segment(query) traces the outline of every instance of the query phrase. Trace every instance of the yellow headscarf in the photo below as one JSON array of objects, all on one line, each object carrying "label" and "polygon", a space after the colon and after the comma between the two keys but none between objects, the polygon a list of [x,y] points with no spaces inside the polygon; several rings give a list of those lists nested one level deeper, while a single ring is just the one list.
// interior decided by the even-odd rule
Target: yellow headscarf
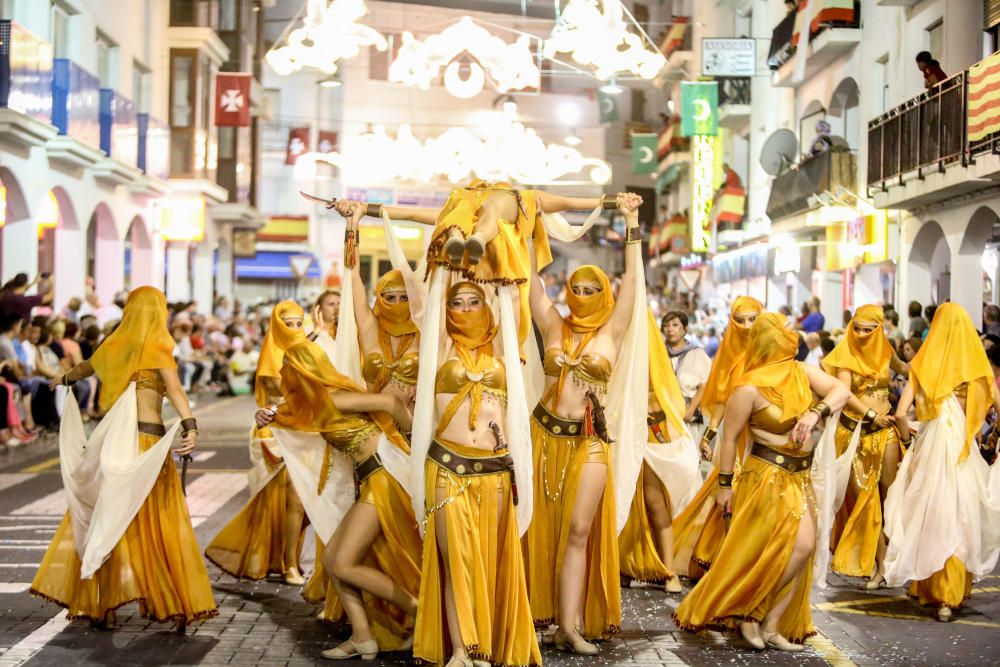
[{"label": "yellow headscarf", "polygon": [[728,326],[724,333],[722,341],[715,356],[707,382],[701,405],[703,409],[710,411],[717,406],[724,406],[734,387],[734,382],[741,377],[744,371],[745,355],[750,335],[750,328],[738,325],[735,321],[736,315],[759,314],[764,311],[764,306],[757,300],[748,296],[740,296],[732,303]]},{"label": "yellow headscarf", "polygon": [[[330,432],[340,428],[344,415],[335,405],[330,395],[333,390],[365,394],[364,389],[336,370],[323,349],[313,342],[303,339],[289,347],[285,352],[283,365],[280,372],[282,390],[285,400],[275,418],[275,425],[306,432]],[[399,434],[392,417],[384,412],[366,413],[395,444],[408,448]]]},{"label": "yellow headscarf", "polygon": [[461,293],[474,293],[482,300],[482,307],[466,312],[446,307],[446,331],[455,343],[455,350],[469,377],[469,381],[458,391],[446,407],[441,416],[437,432],[442,433],[452,419],[467,396],[470,398],[469,425],[470,429],[475,429],[482,398],[483,388],[480,381],[473,381],[472,377],[482,378],[484,372],[493,362],[493,353],[492,344],[497,331],[492,312],[486,301],[484,292],[479,285],[469,282],[460,282],[452,285],[447,292],[446,304],[450,304],[451,300]]},{"label": "yellow headscarf", "polygon": [[[823,369],[832,374],[836,373],[837,369],[844,369],[868,378],[876,378],[887,371],[892,355],[891,347],[883,329],[884,313],[882,306],[869,304],[859,307],[848,325],[846,335],[829,354],[824,357],[821,362]],[[875,330],[865,335],[858,334],[853,326],[855,322],[876,324]]]},{"label": "yellow headscarf", "polygon": [[959,463],[968,456],[971,441],[982,426],[993,395],[993,376],[991,367],[981,342],[968,314],[960,305],[950,302],[941,305],[935,312],[928,335],[910,365],[910,378],[915,390],[917,419],[924,421],[938,417],[943,401],[961,385],[967,383],[966,411],[966,436]]},{"label": "yellow headscarf", "polygon": [[374,309],[375,316],[378,320],[380,328],[393,336],[402,336],[408,334],[416,333],[418,329],[412,318],[408,302],[389,303],[385,298],[385,294],[392,291],[399,291],[405,293],[406,288],[401,271],[393,269],[389,271],[380,278],[376,286],[376,293]]},{"label": "yellow headscarf", "polygon": [[[587,333],[598,329],[608,322],[612,314],[615,303],[609,279],[603,270],[593,265],[585,265],[576,269],[570,276],[566,290],[566,301],[571,313],[565,320],[574,333]],[[573,292],[572,287],[588,283],[600,288],[600,291],[588,296],[579,296]]]},{"label": "yellow headscarf", "polygon": [[261,348],[256,374],[255,389],[255,396],[258,406],[264,406],[268,401],[266,389],[261,379],[265,377],[279,378],[284,355],[291,346],[305,339],[304,329],[292,329],[285,324],[282,318],[304,317],[304,311],[299,305],[291,301],[282,301],[272,311],[268,330]]},{"label": "yellow headscarf", "polygon": [[140,287],[129,294],[120,323],[113,333],[103,341],[91,357],[90,362],[102,383],[99,404],[107,412],[139,371],[169,368],[177,368],[173,357],[174,341],[167,327],[167,305],[164,293],[154,287]]},{"label": "yellow headscarf", "polygon": [[657,323],[651,310],[647,309],[648,315],[649,365],[649,382],[651,391],[655,394],[657,401],[670,423],[678,433],[685,433],[683,418],[685,407],[685,402]]},{"label": "yellow headscarf", "polygon": [[767,312],[758,317],[751,328],[746,354],[745,371],[735,386],[753,385],[758,388],[762,396],[770,402],[782,408],[782,420],[800,416],[812,405],[813,394],[806,373],[795,359],[798,349],[798,334],[787,326],[787,317],[778,313]]}]

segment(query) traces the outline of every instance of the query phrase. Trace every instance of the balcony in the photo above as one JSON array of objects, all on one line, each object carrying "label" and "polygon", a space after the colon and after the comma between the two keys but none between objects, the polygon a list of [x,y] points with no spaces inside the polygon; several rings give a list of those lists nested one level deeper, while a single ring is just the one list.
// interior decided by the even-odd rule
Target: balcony
[{"label": "balcony", "polygon": [[914,207],[939,201],[980,188],[1000,180],[1000,111],[982,103],[985,94],[995,86],[1000,72],[1000,53],[994,55],[869,122],[868,129],[867,185],[878,207]]},{"label": "balcony", "polygon": [[830,192],[856,192],[857,170],[855,155],[849,151],[837,150],[829,150],[812,157],[806,158],[796,167],[776,177],[773,182],[767,207],[767,215],[773,221],[803,213],[818,207]]},{"label": "balcony", "polygon": [[[822,5],[816,12],[809,27],[809,42],[804,79],[810,78],[860,42],[860,2],[856,0],[816,0]],[[803,82],[795,77],[796,66],[795,59],[806,15],[806,8],[801,6],[797,12],[789,14],[774,28],[767,63],[772,72],[772,84],[778,87],[796,87]]]},{"label": "balcony", "polygon": [[45,144],[57,131],[51,126],[52,46],[10,20],[0,20],[0,139],[9,146],[24,149]]},{"label": "balcony", "polygon": [[657,85],[662,86],[666,83],[684,77],[684,68],[693,58],[691,18],[686,16],[675,16],[673,22],[664,32],[659,47],[662,54],[667,60],[667,64],[656,80]]},{"label": "balcony", "polygon": [[747,78],[727,78],[718,80],[718,107],[719,125],[731,129],[738,129],[743,127],[750,121],[751,107],[751,80]]}]

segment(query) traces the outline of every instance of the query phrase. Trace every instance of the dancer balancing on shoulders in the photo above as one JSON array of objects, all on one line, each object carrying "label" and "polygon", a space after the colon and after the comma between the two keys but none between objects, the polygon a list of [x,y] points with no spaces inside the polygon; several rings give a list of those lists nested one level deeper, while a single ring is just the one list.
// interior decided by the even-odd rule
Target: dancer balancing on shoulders
[{"label": "dancer balancing on shoulders", "polygon": [[844,503],[838,513],[831,540],[833,571],[844,575],[870,578],[865,587],[872,590],[884,585],[884,560],[886,548],[882,506],[886,493],[895,479],[901,455],[898,433],[894,427],[889,399],[890,369],[905,375],[909,367],[896,356],[883,330],[884,312],[881,306],[865,305],[858,308],[849,324],[845,337],[821,362],[823,369],[834,375],[851,390],[854,400],[850,401],[841,415],[836,433],[837,455],[843,453],[857,427],[861,422],[861,437],[852,465]]},{"label": "dancer balancing on shoulders", "polygon": [[[903,444],[910,445],[885,501],[885,532],[889,542],[884,564],[886,584],[895,587],[911,580],[910,594],[922,604],[936,607],[939,621],[952,621],[954,611],[970,596],[972,583],[992,573],[1000,553],[1000,499],[996,494],[1000,484],[1000,467],[988,465],[976,451],[975,437],[982,427],[989,407],[1000,411],[1000,401],[995,390],[990,364],[968,313],[956,303],[945,303],[936,310],[927,338],[910,364],[910,380],[898,403],[895,418],[899,431],[907,437]],[[918,434],[911,439],[907,414],[913,404],[921,424]]]},{"label": "dancer balancing on shoulders", "polygon": [[[607,275],[599,267],[587,265],[576,269],[569,278],[566,297],[571,313],[564,320],[544,292],[536,275],[531,284],[531,312],[544,340],[545,389],[541,400],[535,408],[531,422],[534,480],[534,515],[526,537],[531,609],[537,626],[544,627],[556,622],[555,644],[560,648],[589,656],[598,653],[598,648],[585,639],[606,639],[619,630],[621,619],[618,546],[614,490],[612,486],[608,436],[603,427],[603,401],[622,340],[631,320],[635,295],[634,276],[638,268],[631,253],[626,253],[626,275],[616,303]],[[638,241],[638,209],[643,199],[629,192],[618,196],[619,208],[625,215],[630,243]]]},{"label": "dancer balancing on shoulders", "polygon": [[[287,584],[298,585],[305,583],[300,567],[306,518],[301,501],[275,448],[269,428],[255,428],[251,432],[249,446],[252,467],[248,474],[251,498],[241,511],[215,536],[205,551],[205,556],[225,572],[235,577],[259,580],[271,574],[281,574]],[[256,373],[254,395],[258,408],[281,402],[280,373],[286,349],[306,338],[303,330],[304,310],[293,301],[283,301],[275,305],[261,350]]]},{"label": "dancer balancing on shoulders", "polygon": [[[380,651],[405,649],[412,634],[419,582],[421,543],[408,494],[385,467],[376,450],[383,434],[391,445],[408,454],[410,446],[399,430],[410,430],[410,412],[397,396],[367,391],[337,371],[321,347],[305,340],[288,348],[280,375],[285,401],[275,411],[261,409],[255,418],[259,426],[274,422],[274,426],[300,432],[320,434],[327,444],[317,493],[322,494],[326,484],[340,484],[334,491],[355,496],[353,501],[322,553],[323,568],[336,592],[336,600],[327,599],[327,608],[342,609],[352,629],[351,637],[339,646],[322,652],[327,659],[375,658]],[[347,460],[353,468],[353,479],[331,478],[336,465]]]},{"label": "dancer balancing on shoulders", "polygon": [[[795,361],[799,337],[782,314],[763,313],[751,327],[744,372],[727,402],[718,483],[717,502],[732,519],[713,565],[682,602],[673,616],[677,625],[687,631],[739,628],[744,639],[757,650],[768,646],[787,651],[802,651],[801,641],[815,633],[809,603],[812,574],[811,564],[816,542],[816,501],[810,474],[813,455],[812,433],[822,420],[845,404],[851,393],[842,384],[819,369]],[[751,451],[734,483],[737,440],[747,425],[752,439]],[[814,403],[814,394],[823,398]]]},{"label": "dancer balancing on shoulders", "polygon": [[629,579],[648,582],[662,582],[667,593],[681,592],[679,577],[673,569],[673,517],[680,513],[701,485],[698,450],[683,419],[685,406],[683,397],[653,315],[648,311],[649,378],[648,399],[648,441],[626,524],[619,535],[619,552],[621,573]]},{"label": "dancer balancing on shoulders", "polygon": [[[705,459],[713,457],[713,442],[722,423],[726,403],[737,382],[743,374],[751,326],[764,309],[763,304],[750,296],[739,296],[732,303],[729,322],[711,367],[701,400],[702,412],[709,416],[709,423],[701,437],[699,447]],[[712,471],[704,481],[696,496],[676,519],[674,525],[675,542],[673,567],[695,579],[703,575],[714,560],[725,532],[721,508],[715,500],[719,467],[716,455]],[[737,440],[737,453],[734,470],[738,470],[742,464],[747,443],[744,433]]]},{"label": "dancer balancing on shoulders", "polygon": [[481,285],[459,281],[448,288],[433,387],[436,422],[426,461],[413,463],[424,466],[424,488],[414,489],[415,501],[425,508],[423,565],[413,655],[416,660],[452,667],[525,666],[542,664],[529,605],[515,505],[519,502],[512,455],[507,448],[503,427],[508,421],[508,371],[502,359],[501,337]]},{"label": "dancer balancing on shoulders", "polygon": [[[167,328],[167,304],[163,293],[152,287],[140,287],[129,294],[119,327],[96,350],[92,357],[69,370],[55,383],[69,386],[95,374],[101,382],[100,408],[108,413],[88,441],[83,438],[82,423],[74,401],[68,401],[64,421],[76,418],[80,436],[78,456],[100,458],[98,497],[83,498],[78,488],[66,488],[71,507],[57,530],[31,586],[31,593],[67,608],[69,619],[86,618],[99,625],[113,625],[116,608],[138,601],[142,617],[159,622],[173,622],[181,629],[191,622],[217,615],[209,578],[194,533],[177,470],[168,453],[173,436],[182,428],[182,445],[173,451],[182,456],[191,454],[197,443],[199,430],[180,382],[173,356],[174,341]],[[166,396],[182,420],[167,432],[163,424],[163,400]],[[117,466],[130,466],[127,475],[105,466],[110,457]],[[81,467],[64,473],[80,482]],[[70,454],[61,442],[64,466]],[[140,487],[150,489],[144,497],[137,491]]]}]

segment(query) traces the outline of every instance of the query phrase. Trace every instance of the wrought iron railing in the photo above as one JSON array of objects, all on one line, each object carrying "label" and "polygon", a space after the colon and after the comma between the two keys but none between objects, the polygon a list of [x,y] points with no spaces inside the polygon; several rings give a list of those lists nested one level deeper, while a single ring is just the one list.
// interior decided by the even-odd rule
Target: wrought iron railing
[{"label": "wrought iron railing", "polygon": [[751,102],[751,80],[748,78],[723,78],[718,80],[718,104],[720,107],[727,104],[742,105],[749,105]]},{"label": "wrought iron railing", "polygon": [[[798,33],[796,29],[797,20],[805,21],[804,6],[796,12],[789,13],[773,30],[767,63],[770,70],[777,70],[791,58],[797,50]],[[827,4],[822,0],[811,0],[822,4],[814,15],[808,32],[810,42],[826,30],[832,28],[860,28],[861,2],[857,0],[853,3],[853,7],[847,8],[842,7],[839,2]]]}]

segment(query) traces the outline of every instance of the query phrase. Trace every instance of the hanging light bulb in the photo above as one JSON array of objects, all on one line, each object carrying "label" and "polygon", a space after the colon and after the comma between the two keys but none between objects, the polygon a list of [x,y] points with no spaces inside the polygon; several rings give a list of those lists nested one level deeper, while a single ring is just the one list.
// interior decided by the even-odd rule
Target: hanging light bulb
[{"label": "hanging light bulb", "polygon": [[284,44],[271,49],[265,56],[265,61],[280,75],[288,75],[306,67],[312,67],[332,76],[337,72],[340,61],[355,57],[363,46],[372,46],[381,51],[387,48],[386,40],[380,33],[358,21],[368,13],[365,0],[334,0],[327,6],[327,0],[307,0],[303,24],[289,32]]},{"label": "hanging light bulb", "polygon": [[581,137],[578,135],[576,130],[572,129],[570,134],[564,138],[564,143],[570,146],[574,147],[580,145],[583,141]]},{"label": "hanging light bulb", "polygon": [[599,90],[603,93],[617,95],[624,92],[624,88],[617,83],[616,77],[612,76],[609,81],[600,86]]}]

